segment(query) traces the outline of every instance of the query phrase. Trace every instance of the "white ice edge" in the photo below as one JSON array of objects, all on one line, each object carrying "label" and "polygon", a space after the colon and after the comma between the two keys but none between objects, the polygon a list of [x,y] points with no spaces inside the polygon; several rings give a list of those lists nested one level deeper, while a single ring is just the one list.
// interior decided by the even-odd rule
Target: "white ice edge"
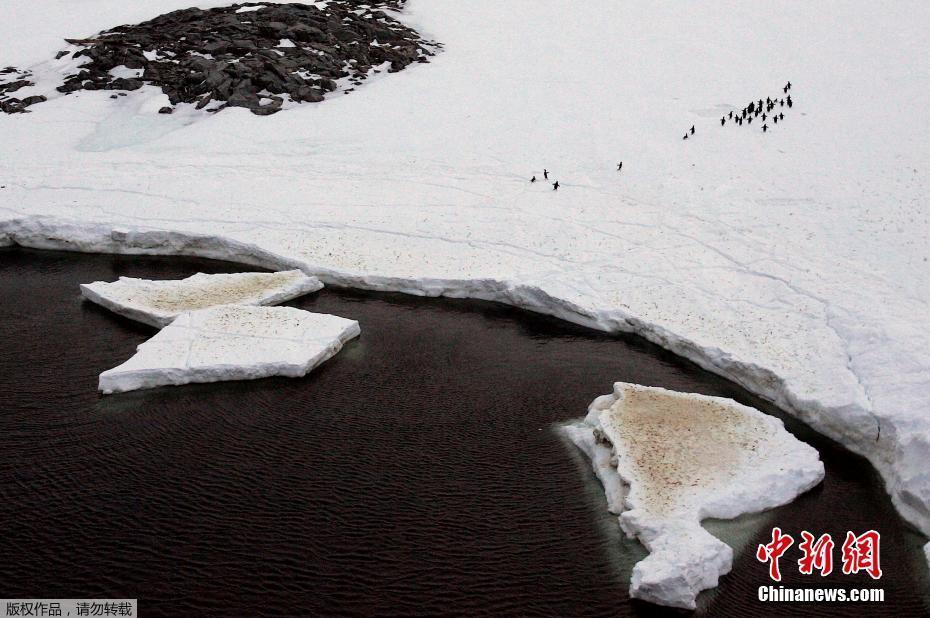
[{"label": "white ice edge", "polygon": [[[236,305],[228,305],[184,313],[149,340],[139,345],[136,354],[123,364],[100,374],[98,388],[104,395],[158,387],[224,381],[257,379],[275,376],[302,377],[338,353],[346,343],[360,334],[360,325],[355,321],[327,314],[319,314],[288,307],[252,307]],[[193,324],[207,316],[229,310],[246,312],[265,309],[268,315],[284,313],[286,318],[304,320],[303,328],[318,322],[325,332],[311,331],[309,340],[306,331],[299,338],[282,338],[266,344],[277,351],[274,359],[251,360],[239,350],[223,359],[222,345],[239,341],[248,342],[252,335],[200,329]],[[220,354],[209,348],[207,356],[219,357],[195,363],[191,362],[192,344],[202,337],[220,345]],[[187,349],[183,363],[162,352],[179,343],[181,349]],[[267,355],[268,350],[257,350],[257,356]],[[261,321],[268,324],[268,316],[261,315]],[[287,350],[289,343],[296,349]]]},{"label": "white ice edge", "polygon": [[456,280],[434,278],[413,279],[342,272],[224,236],[194,233],[168,229],[139,229],[123,225],[79,221],[46,215],[34,215],[0,220],[0,246],[6,245],[40,249],[137,255],[174,255],[226,260],[273,270],[299,269],[329,285],[377,291],[389,291],[431,297],[467,298],[499,302],[602,331],[634,333],[744,387],[751,392],[772,402],[818,431],[868,459],[882,476],[891,499],[901,515],[925,535],[930,536],[930,484],[927,480],[925,463],[930,455],[930,443],[920,441],[920,435],[908,435],[909,447],[916,452],[903,459],[904,445],[898,443],[893,418],[883,418],[879,433],[876,413],[857,404],[831,407],[792,391],[783,379],[768,368],[738,360],[716,347],[706,347],[621,310],[591,312],[547,293],[538,287],[494,279]]},{"label": "white ice edge", "polygon": [[[267,306],[279,304],[320,289],[324,286],[317,278],[309,276],[299,270],[268,273],[235,273],[209,274],[199,273],[181,280],[166,280],[158,281],[121,277],[115,282],[101,281],[80,285],[82,295],[87,299],[125,317],[159,328],[166,326],[184,311],[224,304]],[[260,280],[276,278],[284,279],[276,286],[266,285],[247,294],[240,289],[235,300],[218,298],[217,302],[209,303],[208,299],[195,299],[198,306],[180,306],[170,310],[142,299],[128,297],[134,290],[136,294],[160,293],[164,296],[174,290],[190,294],[200,288],[207,293],[216,285],[223,283],[234,283],[241,280],[245,283],[253,283],[256,278]]]},{"label": "white ice edge", "polygon": [[900,471],[896,468],[894,432],[887,429],[877,439],[873,423],[867,431],[856,431],[861,425],[849,423],[849,418],[875,418],[872,411],[853,404],[835,408],[825,407],[819,401],[801,398],[787,387],[784,380],[767,368],[736,360],[717,348],[705,348],[655,324],[643,321],[622,311],[589,312],[571,303],[549,295],[538,287],[491,279],[472,280],[416,279],[374,276],[327,269],[300,259],[222,236],[191,233],[167,229],[136,229],[37,215],[0,220],[0,245],[16,245],[28,248],[136,255],[176,255],[224,260],[275,270],[299,269],[329,285],[377,291],[400,292],[418,296],[460,298],[495,301],[602,331],[634,333],[744,387],[751,392],[772,402],[820,432],[868,459],[882,476],[894,504],[903,517],[930,537],[930,487],[918,486],[911,490],[901,482]]},{"label": "white ice edge", "polygon": [[[619,515],[620,526],[627,535],[641,541],[651,554],[634,566],[630,587],[631,596],[662,605],[693,609],[698,592],[717,586],[719,577],[729,572],[732,566],[733,551],[729,546],[711,535],[699,523],[708,518],[728,519],[773,508],[788,503],[820,482],[824,475],[824,468],[816,451],[787,432],[780,420],[728,399],[695,394],[679,393],[660,388],[617,383],[612,394],[599,397],[592,402],[584,422],[565,425],[560,429],[589,459],[594,471],[604,488],[609,512]],[[732,480],[723,486],[716,482],[696,493],[679,499],[672,515],[655,515],[643,501],[644,487],[636,482],[635,473],[627,456],[597,439],[595,433],[610,434],[601,424],[604,413],[623,400],[624,394],[631,391],[669,395],[678,400],[717,403],[737,413],[768,432],[758,452],[754,447],[748,462],[741,462]],[[663,455],[660,462],[663,467],[672,463]]]}]

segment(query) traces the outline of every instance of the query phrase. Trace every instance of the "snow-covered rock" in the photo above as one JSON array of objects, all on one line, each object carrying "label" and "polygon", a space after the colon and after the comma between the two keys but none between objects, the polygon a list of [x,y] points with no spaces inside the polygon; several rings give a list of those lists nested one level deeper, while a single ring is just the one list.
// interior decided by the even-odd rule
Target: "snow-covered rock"
[{"label": "snow-covered rock", "polygon": [[[276,269],[297,268],[333,283],[363,288],[497,300],[607,331],[632,331],[740,384],[872,461],[902,515],[930,535],[930,217],[930,156],[924,128],[930,111],[924,68],[930,55],[930,2],[727,2],[651,3],[544,0],[411,0],[397,18],[446,47],[430,62],[369,83],[357,93],[261,118],[239,109],[211,116],[179,107],[171,116],[152,113],[170,102],[160,91],[144,88],[113,100],[107,91],[82,92],[32,106],[31,113],[0,116],[0,244],[88,251],[200,255]],[[71,54],[49,65],[67,36],[83,36],[192,5],[190,0],[7,0],[0,3],[0,64],[33,69],[37,81],[77,69]],[[719,125],[719,117],[755,98],[778,94],[790,79],[794,106],[776,127]],[[562,189],[527,181],[546,167]],[[199,0],[202,9],[229,3],[222,0]],[[682,142],[682,132],[693,124],[697,134]]]},{"label": "snow-covered rock", "polygon": [[170,323],[181,313],[222,305],[275,305],[322,288],[323,284],[316,278],[297,270],[270,273],[249,272],[226,274],[209,274],[199,273],[182,280],[150,280],[122,277],[117,282],[96,282],[79,286],[84,297],[121,315],[160,328]]},{"label": "snow-covered rock", "polygon": [[357,321],[326,314],[319,314],[288,307],[254,307],[226,305],[182,314],[152,338],[139,346],[136,354],[126,362],[101,374],[99,380],[99,390],[106,394],[163,386],[202,382],[254,379],[272,376],[301,377],[337,353],[347,341],[360,334]]},{"label": "snow-covered rock", "polygon": [[706,518],[731,518],[785,504],[823,480],[824,468],[816,450],[787,433],[781,421],[732,400],[617,382],[613,393],[593,400],[584,424],[566,426],[566,434],[591,458],[594,469],[606,488],[610,510],[618,514],[623,531],[639,539],[651,553],[634,567],[630,587],[631,596],[664,605],[694,609],[696,594],[717,584],[719,576],[728,572],[732,564],[732,549],[702,528],[699,521]]}]

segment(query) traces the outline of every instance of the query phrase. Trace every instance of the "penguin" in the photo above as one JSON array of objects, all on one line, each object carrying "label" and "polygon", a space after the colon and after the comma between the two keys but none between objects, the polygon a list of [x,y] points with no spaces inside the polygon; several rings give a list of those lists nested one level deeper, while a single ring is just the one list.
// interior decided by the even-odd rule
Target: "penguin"
[{"label": "penguin", "polygon": [[556,191],[557,191],[559,187],[559,183],[557,180],[554,184],[553,182],[553,190]]},{"label": "penguin", "polygon": [[787,84],[784,88],[783,86],[783,92],[786,93],[787,93],[788,89]]},{"label": "penguin", "polygon": [[787,90],[790,90],[792,86],[790,81],[788,81],[786,85]]},{"label": "penguin", "polygon": [[531,183],[535,183],[536,181],[537,180],[535,175],[533,175],[530,181]]},{"label": "penguin", "polygon": [[761,116],[763,121],[767,120],[766,119],[766,114],[764,113],[763,112],[762,116]]},{"label": "penguin", "polygon": [[752,117],[752,116],[751,116],[747,118],[747,121],[750,125],[753,118]]},{"label": "penguin", "polygon": [[774,116],[773,117],[773,121],[776,125],[778,122],[778,116],[776,115]]},{"label": "penguin", "polygon": [[788,95],[786,99],[787,104],[789,108],[791,108],[793,104],[790,95]]},{"label": "penguin", "polygon": [[547,169],[544,169],[544,179],[548,179],[548,173]]},{"label": "penguin", "polygon": [[780,106],[784,106],[785,102],[785,99],[781,99],[779,103],[780,103]]},{"label": "penguin", "polygon": [[692,127],[690,129],[690,133],[693,135],[695,132],[695,127],[693,124]]},{"label": "penguin", "polygon": [[726,117],[722,117],[720,121],[721,125],[722,126],[726,125],[725,124]]},{"label": "penguin", "polygon": [[687,140],[688,138],[688,133],[686,132],[683,137],[683,140]]},{"label": "penguin", "polygon": [[621,171],[622,169],[623,162],[619,162],[617,167],[617,171]]},{"label": "penguin", "polygon": [[779,114],[780,120],[783,120],[784,119],[784,115],[783,112]]},{"label": "penguin", "polygon": [[732,109],[729,113],[728,117],[731,119],[733,118],[733,113]]},{"label": "penguin", "polygon": [[766,132],[768,128],[767,125],[768,124],[764,124],[762,128],[763,132]]}]

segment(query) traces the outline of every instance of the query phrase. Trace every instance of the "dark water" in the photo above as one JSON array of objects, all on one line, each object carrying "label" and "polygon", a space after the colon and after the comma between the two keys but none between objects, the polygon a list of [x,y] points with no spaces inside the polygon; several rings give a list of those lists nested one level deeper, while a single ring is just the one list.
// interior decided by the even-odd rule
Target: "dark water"
[{"label": "dark water", "polygon": [[[730,397],[780,416],[779,412],[737,387],[636,338],[616,338],[489,303],[424,299],[327,290],[294,302],[295,306],[359,319],[364,334],[309,377],[177,387],[100,398],[96,392],[97,374],[124,361],[154,331],[81,301],[77,283],[127,276],[176,279],[193,273],[241,271],[236,265],[189,259],[104,256],[1,250],[0,266],[0,597],[139,597],[143,615],[378,615],[447,614],[597,616],[655,614],[656,607],[627,598],[628,566],[644,554],[635,542],[622,540],[587,465],[552,431],[553,424],[583,415],[589,401],[621,380]],[[791,421],[789,428],[819,449],[828,469],[825,483],[784,508],[708,527],[742,550],[718,589],[702,597],[698,615],[775,615],[928,614],[928,580],[917,537],[898,518],[867,463]],[[756,601],[757,586],[768,583],[766,567],[753,558],[755,544],[766,541],[774,524],[797,536],[803,528],[843,539],[846,530],[882,532],[882,581],[837,573],[823,580],[798,575],[794,547],[782,562],[786,585],[883,586],[885,604],[764,605]]]}]

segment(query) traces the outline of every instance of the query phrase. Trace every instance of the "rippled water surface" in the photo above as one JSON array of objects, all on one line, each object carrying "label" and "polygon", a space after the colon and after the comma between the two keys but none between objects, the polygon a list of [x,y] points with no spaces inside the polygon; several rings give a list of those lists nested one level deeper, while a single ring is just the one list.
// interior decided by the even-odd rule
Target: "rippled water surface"
[{"label": "rippled water surface", "polygon": [[[0,258],[0,597],[139,597],[143,616],[204,614],[221,616],[366,614],[633,615],[658,613],[653,606],[628,600],[629,566],[644,554],[635,542],[623,540],[586,463],[553,431],[553,425],[583,415],[588,403],[618,380],[726,396],[782,416],[747,392],[639,339],[613,337],[493,304],[326,290],[289,304],[360,320],[363,335],[309,377],[177,387],[104,397],[96,393],[97,374],[124,361],[154,331],[82,301],[77,284],[118,277],[177,278],[197,272],[234,272],[237,265],[191,259],[101,256],[5,249]],[[927,571],[916,536],[902,525],[869,465],[792,421],[788,428],[819,449],[828,469],[825,482],[789,506],[731,522],[709,522],[710,529],[738,549],[733,572],[702,599],[698,614],[927,615]],[[767,570],[752,554],[776,524],[797,536],[803,528],[843,539],[846,530],[878,529],[882,534],[882,581],[837,573],[823,580],[798,575],[793,550],[782,562],[786,585],[884,586],[884,605],[764,605],[756,601],[757,586],[768,583]]]}]

